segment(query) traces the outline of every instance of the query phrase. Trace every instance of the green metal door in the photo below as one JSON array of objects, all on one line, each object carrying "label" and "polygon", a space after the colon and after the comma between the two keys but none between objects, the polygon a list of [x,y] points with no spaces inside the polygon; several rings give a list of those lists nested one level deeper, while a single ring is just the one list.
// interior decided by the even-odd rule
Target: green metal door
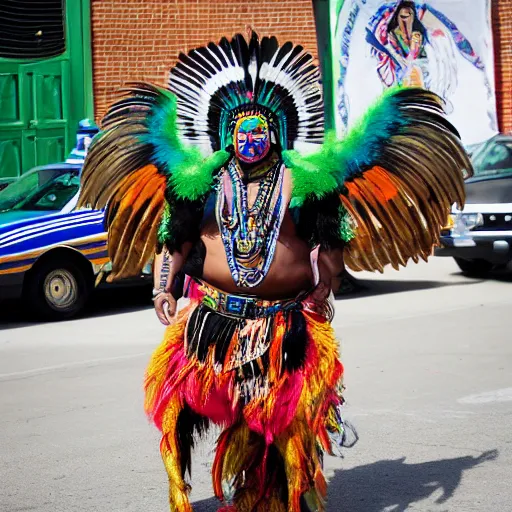
[{"label": "green metal door", "polygon": [[[46,58],[0,57],[0,181],[13,179],[34,166],[63,161],[75,143],[75,133],[79,119],[93,115],[90,111],[91,97],[92,92],[83,85],[91,82],[87,80],[91,72],[86,66],[90,67],[89,0],[68,0],[64,5],[64,0],[49,0],[49,7],[62,9],[65,37],[62,54]],[[38,28],[33,19],[33,10],[27,10],[27,27]],[[27,7],[33,2],[23,0]],[[44,27],[44,18],[39,23]],[[25,16],[23,10],[19,16]],[[4,54],[10,50],[4,48]]]}]

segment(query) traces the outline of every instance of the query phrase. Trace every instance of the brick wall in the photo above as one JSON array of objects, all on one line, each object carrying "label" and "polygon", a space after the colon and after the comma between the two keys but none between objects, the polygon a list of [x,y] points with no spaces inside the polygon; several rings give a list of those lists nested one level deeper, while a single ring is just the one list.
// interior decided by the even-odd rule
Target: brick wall
[{"label": "brick wall", "polygon": [[494,32],[495,64],[496,88],[496,97],[500,129],[505,132],[512,131],[512,0],[498,0],[492,2],[493,6],[493,14],[492,16]]},{"label": "brick wall", "polygon": [[166,84],[169,69],[174,63],[179,52],[202,45],[211,40],[216,42],[223,36],[246,31],[249,26],[262,35],[276,35],[280,41],[290,40],[304,45],[307,49],[316,54],[316,40],[314,20],[311,0],[102,0],[92,0],[93,70],[95,110],[96,118],[100,118],[115,97],[116,90],[127,80],[144,80],[160,84]]},{"label": "brick wall", "polygon": [[[161,84],[166,84],[168,70],[173,64],[179,51],[186,51],[211,40],[217,41],[223,36],[245,31],[250,26],[263,35],[271,33],[283,41],[288,39],[301,44],[316,55],[316,43],[314,21],[311,0],[92,0],[93,60],[95,107],[96,118],[100,118],[114,98],[117,89],[127,80],[145,80]],[[493,17],[496,77],[496,94],[500,127],[502,131],[512,131],[512,0],[493,0]]]}]

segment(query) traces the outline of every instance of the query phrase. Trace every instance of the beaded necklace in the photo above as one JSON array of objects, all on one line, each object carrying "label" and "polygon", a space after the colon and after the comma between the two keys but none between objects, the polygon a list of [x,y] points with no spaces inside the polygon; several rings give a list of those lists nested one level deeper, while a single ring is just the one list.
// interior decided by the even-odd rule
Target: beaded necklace
[{"label": "beaded necklace", "polygon": [[234,158],[229,163],[218,184],[216,208],[217,221],[225,249],[228,263],[232,276],[238,287],[254,287],[261,283],[267,274],[273,258],[285,207],[282,195],[284,168],[282,161],[278,160],[269,170],[259,183],[257,195],[253,204],[250,208],[248,202],[247,187],[243,180],[243,174]]}]

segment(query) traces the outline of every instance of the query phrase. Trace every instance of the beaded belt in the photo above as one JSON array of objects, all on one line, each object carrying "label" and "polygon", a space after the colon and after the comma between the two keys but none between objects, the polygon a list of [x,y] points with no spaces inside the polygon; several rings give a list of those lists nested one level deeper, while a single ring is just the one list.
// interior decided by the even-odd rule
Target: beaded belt
[{"label": "beaded belt", "polygon": [[260,299],[255,297],[237,295],[226,293],[211,286],[203,282],[200,282],[200,290],[205,293],[201,303],[209,308],[221,314],[251,319],[259,318],[273,315],[280,311],[296,310],[302,308],[301,302],[296,299],[289,299],[272,301]]}]

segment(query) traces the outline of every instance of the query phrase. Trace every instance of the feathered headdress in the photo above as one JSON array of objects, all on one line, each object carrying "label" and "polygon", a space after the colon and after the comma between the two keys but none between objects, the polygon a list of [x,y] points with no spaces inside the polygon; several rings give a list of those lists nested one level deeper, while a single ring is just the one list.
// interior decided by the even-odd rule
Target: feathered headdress
[{"label": "feathered headdress", "polygon": [[249,43],[239,34],[230,41],[224,37],[218,44],[212,43],[179,56],[179,61],[170,73],[169,88],[177,97],[177,124],[182,141],[199,147],[206,156],[231,144],[230,134],[233,121],[239,113],[258,111],[269,117],[277,130],[282,149],[302,150],[310,144],[321,143],[323,139],[323,105],[318,68],[313,62],[312,56],[301,45],[294,46],[290,41],[279,47],[276,37],[262,37],[261,42],[253,31]]}]

